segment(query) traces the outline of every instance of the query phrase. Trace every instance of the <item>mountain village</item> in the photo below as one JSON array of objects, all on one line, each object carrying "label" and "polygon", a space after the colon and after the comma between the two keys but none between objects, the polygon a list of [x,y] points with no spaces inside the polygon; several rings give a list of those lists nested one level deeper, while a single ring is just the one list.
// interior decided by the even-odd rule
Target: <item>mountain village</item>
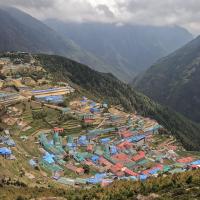
[{"label": "mountain village", "polygon": [[[90,187],[96,184],[103,186],[111,184],[114,180],[125,179],[134,181],[139,180],[143,181],[153,176],[155,177],[178,173],[188,170],[194,170],[200,167],[200,155],[195,152],[187,152],[177,140],[162,126],[152,119],[143,117],[136,113],[128,113],[124,111],[123,107],[111,105],[105,100],[95,100],[83,94],[79,95],[76,87],[69,82],[55,82],[53,76],[47,72],[35,58],[28,53],[20,52],[20,57],[16,57],[14,53],[8,53],[0,58],[0,168],[1,166],[0,178],[6,178],[19,179],[32,184],[47,184],[51,183],[77,187]],[[7,167],[11,169],[7,173]]]}]

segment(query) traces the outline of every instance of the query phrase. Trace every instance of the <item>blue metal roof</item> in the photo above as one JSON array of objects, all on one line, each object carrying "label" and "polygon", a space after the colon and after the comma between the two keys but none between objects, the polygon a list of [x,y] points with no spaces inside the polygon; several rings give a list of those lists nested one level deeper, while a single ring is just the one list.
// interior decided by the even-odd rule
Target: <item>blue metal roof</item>
[{"label": "blue metal roof", "polygon": [[145,138],[145,135],[136,135],[138,136],[134,136],[128,139],[129,142],[137,142]]},{"label": "blue metal roof", "polygon": [[200,160],[198,160],[191,163],[193,165],[200,165]]},{"label": "blue metal roof", "polygon": [[145,180],[149,177],[146,175],[140,175],[139,178],[141,180]]},{"label": "blue metal roof", "polygon": [[13,152],[9,149],[5,147],[1,147],[3,148],[0,148],[0,155],[11,155],[12,153]]},{"label": "blue metal roof", "polygon": [[110,138],[103,138],[99,140],[101,141],[100,142],[104,144],[110,142]]},{"label": "blue metal roof", "polygon": [[116,154],[117,153],[117,149],[116,146],[112,146],[110,147],[111,153],[112,154]]},{"label": "blue metal roof", "polygon": [[54,163],[55,162],[54,159],[55,156],[54,155],[47,152],[46,152],[44,156],[43,155],[43,160],[44,160],[50,164]]},{"label": "blue metal roof", "polygon": [[95,155],[91,157],[91,159],[94,163],[95,162],[99,160],[99,156]]},{"label": "blue metal roof", "polygon": [[36,99],[37,99],[45,101],[49,101],[54,103],[58,103],[63,102],[64,99],[62,95],[56,95],[52,96],[38,97],[36,95]]}]

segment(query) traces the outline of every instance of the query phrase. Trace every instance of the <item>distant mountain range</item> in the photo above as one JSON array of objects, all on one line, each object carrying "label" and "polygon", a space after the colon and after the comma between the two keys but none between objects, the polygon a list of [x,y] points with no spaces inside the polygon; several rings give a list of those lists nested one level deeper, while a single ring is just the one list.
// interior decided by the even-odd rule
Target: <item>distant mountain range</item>
[{"label": "distant mountain range", "polygon": [[128,25],[118,26],[111,24],[91,23],[93,24],[85,23],[81,24],[73,23],[65,23],[54,20],[48,20],[44,22],[52,27],[50,28],[40,21],[25,13],[15,8],[1,7],[0,10],[0,51],[23,51],[37,53],[55,54],[67,57],[81,63],[85,64],[98,71],[111,73],[121,80],[128,82],[136,75],[144,70],[159,58],[176,49],[192,39],[192,35],[184,29],[179,27],[160,27],[138,26],[132,26]]},{"label": "distant mountain range", "polygon": [[[64,38],[55,31],[40,21],[25,13],[17,9],[8,7],[1,7],[0,10],[0,51],[21,51],[42,53],[53,54],[61,55],[72,59],[85,64],[89,65],[90,67],[99,71],[108,72],[107,68],[111,67],[106,65],[104,62],[97,58],[93,55],[85,50],[80,48],[76,43],[66,37]],[[118,71],[123,74],[123,70]]]},{"label": "distant mountain range", "polygon": [[170,106],[177,111],[183,114],[187,117],[197,122],[200,122],[200,37],[198,37],[186,45],[182,48],[176,51],[170,55],[160,60],[149,69],[141,76],[137,78],[134,82],[134,86],[142,92],[157,101],[165,105]]},{"label": "distant mountain range", "polygon": [[[177,26],[171,27],[156,27],[150,26],[128,25],[121,25],[98,23],[67,23],[53,19],[50,19],[45,21],[46,24],[55,30],[59,33],[64,37],[69,38],[75,42],[83,49],[93,53],[97,57],[104,61],[107,65],[115,67],[115,71],[111,70],[108,70],[115,75],[118,69],[122,69],[130,76],[126,76],[126,82],[130,80],[130,78],[145,70],[150,66],[158,59],[165,56],[192,40],[192,36],[189,32],[182,28]],[[123,79],[122,77],[118,76],[118,78]]]}]

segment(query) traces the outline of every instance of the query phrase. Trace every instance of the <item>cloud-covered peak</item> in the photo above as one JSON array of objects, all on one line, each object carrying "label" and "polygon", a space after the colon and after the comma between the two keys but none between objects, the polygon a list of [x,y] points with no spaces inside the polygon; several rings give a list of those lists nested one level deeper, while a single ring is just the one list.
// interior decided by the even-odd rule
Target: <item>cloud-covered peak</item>
[{"label": "cloud-covered peak", "polygon": [[200,30],[200,0],[1,0],[0,4],[17,7],[40,19],[54,18],[66,21],[85,22],[94,22],[116,23],[120,24],[127,23],[133,24],[152,25],[162,26],[165,25],[177,25],[182,26],[186,28],[195,34],[199,34]]}]

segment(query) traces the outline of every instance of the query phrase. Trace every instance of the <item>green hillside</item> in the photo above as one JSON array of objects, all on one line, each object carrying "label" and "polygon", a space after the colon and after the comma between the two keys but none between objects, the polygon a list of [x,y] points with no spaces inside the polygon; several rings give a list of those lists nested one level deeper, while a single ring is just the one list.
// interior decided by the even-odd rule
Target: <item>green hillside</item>
[{"label": "green hillside", "polygon": [[36,55],[35,57],[37,58],[47,71],[49,71],[54,76],[55,80],[68,80],[72,82],[80,91],[84,91],[94,96],[108,101],[113,104],[122,104],[127,111],[136,111],[142,115],[151,117],[157,120],[161,124],[165,127],[182,142],[185,147],[190,150],[199,150],[200,148],[199,144],[200,140],[200,127],[196,124],[185,118],[179,114],[166,107],[161,106],[158,104],[152,101],[147,97],[137,92],[128,85],[123,83],[110,74],[101,73],[93,70],[86,66],[65,58],[64,57],[43,55]]},{"label": "green hillside", "polygon": [[182,48],[167,57],[160,60],[135,81],[134,85],[136,89],[137,89],[156,101],[164,105],[167,105],[194,121],[200,122],[200,100],[200,89],[199,91],[200,83],[200,37],[197,38]]},{"label": "green hillside", "polygon": [[[28,14],[20,10],[15,8],[7,7],[0,6],[0,22],[1,26],[0,33],[0,51],[23,51],[28,52],[39,53],[54,54],[68,57],[79,62],[84,63],[92,67],[96,70],[104,72],[108,72],[107,68],[111,68],[113,71],[113,67],[105,64],[105,62],[95,56],[90,52],[82,48],[76,43],[67,37],[62,37],[55,31],[40,21]],[[123,79],[123,69],[118,69],[117,75],[122,74]]]},{"label": "green hillside", "polygon": [[30,188],[22,183],[18,182],[12,182],[6,181],[3,183],[1,183],[0,192],[0,199],[9,200],[16,200],[41,199],[48,200],[46,199],[63,200],[87,200],[91,199],[96,200],[136,200],[140,199],[145,200],[171,200],[175,199],[180,200],[196,200],[200,199],[200,193],[199,189],[200,185],[199,170],[191,171],[166,177],[152,178],[145,182],[116,181],[115,183],[107,187],[103,188],[97,186],[90,189],[80,189],[58,188],[54,186],[50,186],[49,188]]}]

